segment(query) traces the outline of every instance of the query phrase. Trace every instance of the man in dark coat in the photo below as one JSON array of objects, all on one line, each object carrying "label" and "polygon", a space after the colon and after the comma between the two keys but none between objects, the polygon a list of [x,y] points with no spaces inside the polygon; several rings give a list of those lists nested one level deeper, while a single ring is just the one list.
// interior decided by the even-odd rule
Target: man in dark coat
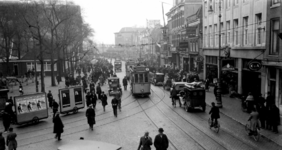
[{"label": "man in dark coat", "polygon": [[271,121],[272,131],[276,133],[278,133],[278,125],[280,125],[280,117],[279,108],[274,104],[273,103],[270,110],[270,114],[272,114],[268,117],[271,117]]},{"label": "man in dark coat", "polygon": [[4,133],[5,132],[7,132],[10,126],[11,122],[11,115],[7,112],[5,110],[2,116],[3,118],[3,125],[5,129]]},{"label": "man in dark coat", "polygon": [[64,129],[63,131],[64,126],[58,112],[55,114],[54,115],[53,119],[54,127],[53,133],[57,134],[56,135],[55,138],[58,139],[59,142],[61,139],[61,133],[63,133]]},{"label": "man in dark coat", "polygon": [[91,95],[93,107],[95,110],[96,106],[97,100],[97,95],[96,97],[95,91],[92,91]]},{"label": "man in dark coat", "polygon": [[128,85],[127,81],[126,76],[123,78],[123,82],[124,90],[127,90],[127,85]]},{"label": "man in dark coat", "polygon": [[212,104],[212,107],[209,113],[210,115],[211,113],[211,118],[212,122],[211,126],[212,128],[214,124],[217,125],[217,119],[220,118],[219,109],[220,108],[216,107],[214,102],[210,103]]},{"label": "man in dark coat", "polygon": [[104,93],[103,91],[100,97],[101,97],[101,98],[103,109],[105,113],[105,107],[108,103],[107,102],[107,97]]},{"label": "man in dark coat", "polygon": [[141,150],[151,150],[151,147],[150,147],[152,144],[152,139],[153,138],[149,137],[149,132],[145,132],[145,135],[140,138],[140,140],[139,145],[137,150],[140,150],[141,147]]},{"label": "man in dark coat", "polygon": [[6,144],[8,146],[8,150],[16,150],[17,146],[17,141],[16,140],[17,134],[13,132],[13,128],[10,128],[9,130],[9,134],[7,135]]},{"label": "man in dark coat", "polygon": [[96,122],[95,121],[95,112],[93,108],[93,107],[92,103],[90,106],[89,104],[89,107],[86,112],[86,115],[89,126],[91,130],[93,130],[93,126]]},{"label": "man in dark coat", "polygon": [[164,132],[163,128],[159,128],[159,133],[160,134],[156,135],[154,142],[154,145],[156,149],[157,150],[167,150],[167,149],[169,145],[169,141],[166,135],[162,133]]},{"label": "man in dark coat", "polygon": [[113,97],[111,104],[112,103],[113,112],[116,118],[117,116],[117,111],[118,103],[118,99],[116,95],[114,99]]},{"label": "man in dark coat", "polygon": [[53,100],[53,113],[56,114],[54,113],[58,112],[59,105],[55,100],[54,98]]},{"label": "man in dark coat", "polygon": [[92,82],[90,84],[90,90],[91,94],[93,91],[95,94],[95,84],[96,83]]},{"label": "man in dark coat", "polygon": [[5,139],[2,135],[2,132],[0,132],[0,150],[5,150],[6,149],[5,147],[6,143],[5,145]]},{"label": "man in dark coat", "polygon": [[86,99],[86,104],[88,108],[91,103],[92,105],[92,97],[90,93],[91,92],[87,92]]},{"label": "man in dark coat", "polygon": [[101,99],[101,95],[102,91],[100,85],[100,84],[99,82],[96,88],[96,92],[98,96],[98,99],[102,100]]},{"label": "man in dark coat", "polygon": [[47,95],[48,100],[49,104],[49,107],[52,108],[53,96],[50,90],[49,89],[49,93]]}]

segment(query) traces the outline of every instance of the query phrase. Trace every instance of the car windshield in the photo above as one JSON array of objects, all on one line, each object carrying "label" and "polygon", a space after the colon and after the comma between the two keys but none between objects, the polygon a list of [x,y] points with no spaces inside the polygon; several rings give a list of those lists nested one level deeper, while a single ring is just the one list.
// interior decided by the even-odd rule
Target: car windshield
[{"label": "car windshield", "polygon": [[178,90],[182,90],[185,86],[186,85],[178,84],[180,85],[175,85],[175,89]]}]

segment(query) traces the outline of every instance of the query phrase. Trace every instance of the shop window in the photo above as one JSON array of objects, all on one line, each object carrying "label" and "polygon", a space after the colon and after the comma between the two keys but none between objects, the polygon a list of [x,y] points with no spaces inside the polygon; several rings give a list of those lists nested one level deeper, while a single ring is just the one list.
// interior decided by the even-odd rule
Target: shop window
[{"label": "shop window", "polygon": [[32,71],[33,69],[34,68],[35,68],[33,63],[27,63],[27,71],[30,71],[28,70]]},{"label": "shop window", "polygon": [[271,45],[270,50],[270,55],[278,55],[279,49],[279,38],[278,36],[279,32],[280,20],[278,19],[274,19],[276,20],[271,20],[271,36],[270,38],[271,42],[270,47]]}]

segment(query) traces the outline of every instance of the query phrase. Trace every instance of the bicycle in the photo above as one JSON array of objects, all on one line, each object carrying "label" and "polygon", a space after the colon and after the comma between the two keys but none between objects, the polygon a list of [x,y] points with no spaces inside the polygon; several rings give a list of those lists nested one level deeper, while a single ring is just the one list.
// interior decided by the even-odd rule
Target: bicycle
[{"label": "bicycle", "polygon": [[215,125],[214,123],[212,127],[212,119],[210,118],[209,117],[208,122],[210,129],[214,129],[215,132],[218,133],[220,129],[220,125],[218,121],[217,122]]},{"label": "bicycle", "polygon": [[255,141],[259,141],[260,137],[261,137],[259,127],[256,128],[256,131],[252,131],[250,128],[250,126],[249,122],[245,125],[245,129],[248,135],[253,137]]}]

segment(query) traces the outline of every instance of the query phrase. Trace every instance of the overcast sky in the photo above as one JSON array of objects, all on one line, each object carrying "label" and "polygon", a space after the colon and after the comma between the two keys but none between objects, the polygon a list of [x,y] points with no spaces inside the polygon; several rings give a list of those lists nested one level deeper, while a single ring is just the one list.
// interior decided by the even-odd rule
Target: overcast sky
[{"label": "overcast sky", "polygon": [[107,44],[114,44],[114,33],[119,31],[123,27],[130,27],[135,26],[139,27],[141,26],[146,27],[146,19],[150,20],[160,20],[163,25],[162,8],[162,1],[169,4],[164,4],[164,12],[167,13],[172,6],[172,0],[72,0],[77,4],[81,6],[83,15],[85,22],[89,23],[91,27],[95,30],[95,40],[98,44],[102,43]]}]

